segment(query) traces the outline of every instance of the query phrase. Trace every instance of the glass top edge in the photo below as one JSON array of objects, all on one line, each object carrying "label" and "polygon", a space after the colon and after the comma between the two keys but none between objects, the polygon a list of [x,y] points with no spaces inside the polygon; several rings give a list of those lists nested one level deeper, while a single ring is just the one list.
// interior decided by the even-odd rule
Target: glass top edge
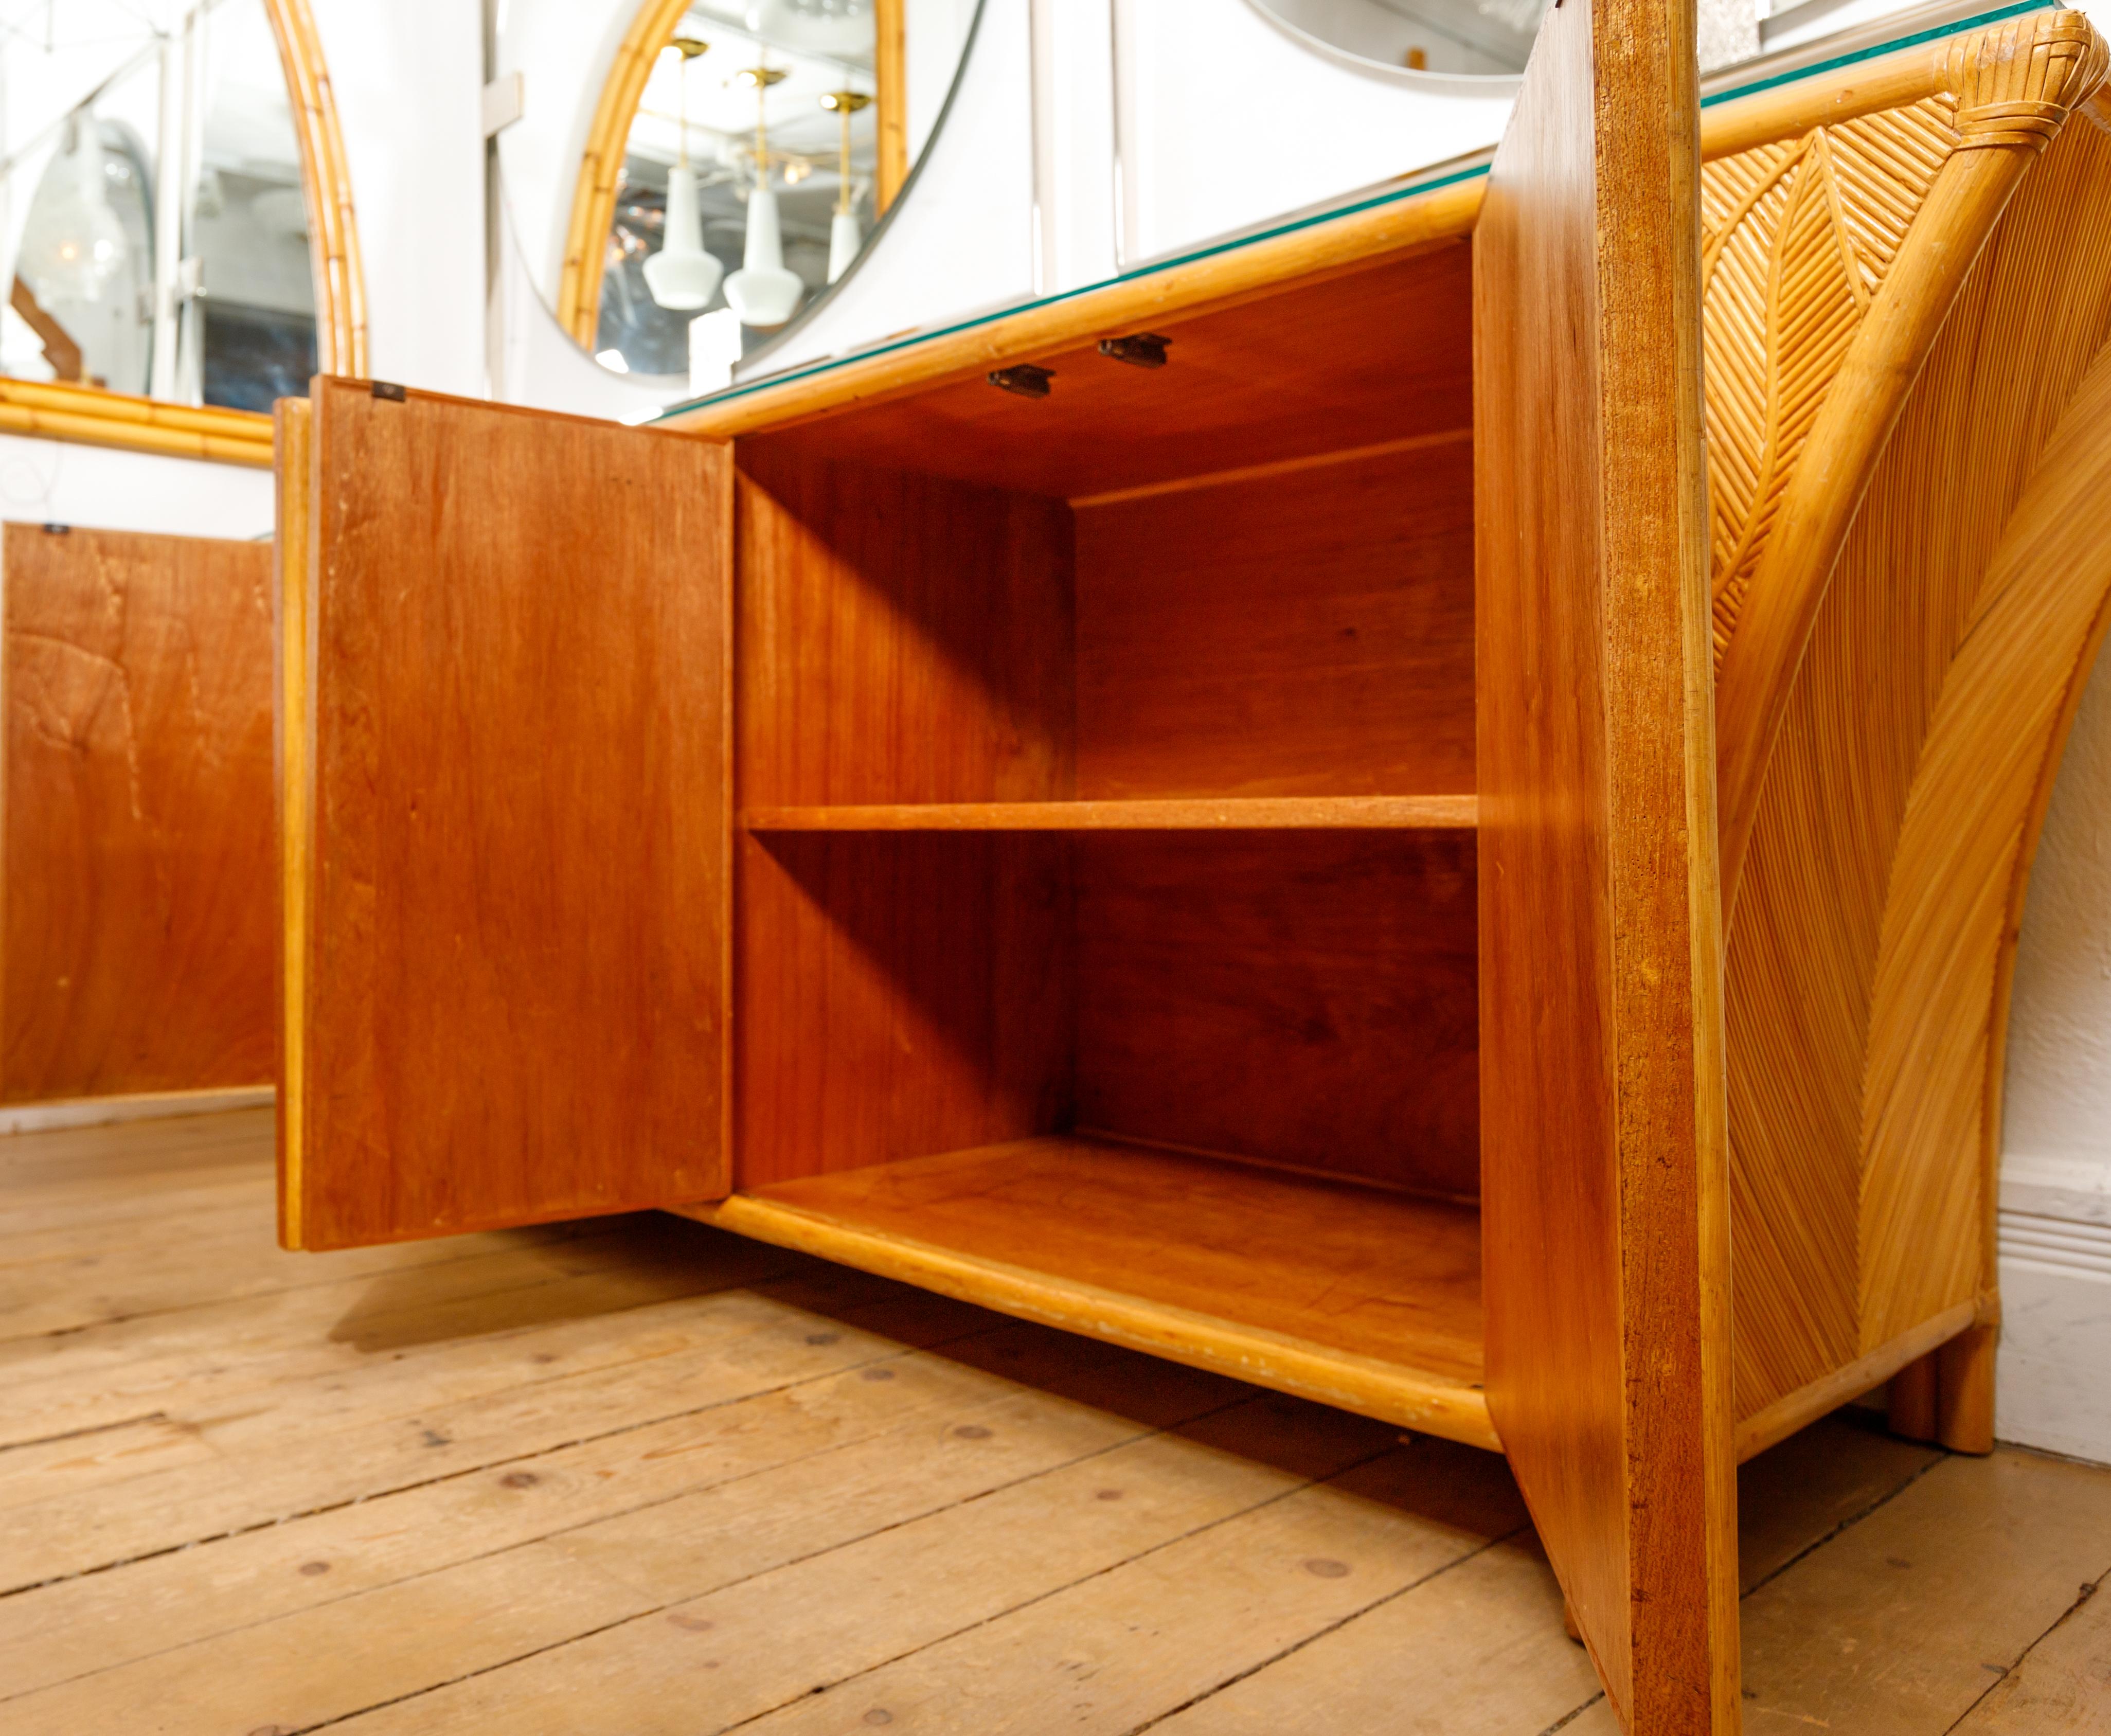
[{"label": "glass top edge", "polygon": [[[1104,278],[1053,293],[1018,300],[940,325],[914,330],[669,406],[644,425],[655,426],[701,410],[718,407],[1040,309],[1050,307],[1351,216],[1405,202],[1487,175],[1494,156],[1491,149],[1414,171],[1377,193],[1345,195],[1342,201],[1217,238]],[[2004,5],[1704,95],[1699,104],[1702,110],[1786,86],[2032,12],[2059,8],[2063,0],[2016,0]]]}]

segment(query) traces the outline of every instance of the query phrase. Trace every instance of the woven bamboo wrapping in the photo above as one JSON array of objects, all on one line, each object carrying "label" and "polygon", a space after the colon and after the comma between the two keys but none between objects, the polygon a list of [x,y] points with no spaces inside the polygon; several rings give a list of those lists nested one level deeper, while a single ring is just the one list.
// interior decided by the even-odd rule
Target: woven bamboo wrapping
[{"label": "woven bamboo wrapping", "polygon": [[[2073,14],[2044,14],[1965,39],[1949,55],[1949,91],[1709,164],[1703,207],[1714,589],[1718,669],[1760,585],[1815,584],[1815,615],[1801,657],[1783,659],[1779,730],[1766,745],[1727,952],[1738,1410],[1747,1418],[1963,1303],[1991,1308],[1991,1206],[2008,966],[2028,857],[2075,692],[2094,657],[2111,579],[2111,134],[2059,118],[2103,76],[2103,47]],[[1896,426],[1856,475],[1812,439],[1908,241],[1975,258],[1948,309],[1923,322],[1931,340],[1895,389]],[[1853,490],[1823,572],[1768,566],[1770,538],[1795,490]],[[1931,195],[1951,161],[1990,148],[2033,159],[2016,193],[1980,202],[1986,225],[1975,234]]]}]

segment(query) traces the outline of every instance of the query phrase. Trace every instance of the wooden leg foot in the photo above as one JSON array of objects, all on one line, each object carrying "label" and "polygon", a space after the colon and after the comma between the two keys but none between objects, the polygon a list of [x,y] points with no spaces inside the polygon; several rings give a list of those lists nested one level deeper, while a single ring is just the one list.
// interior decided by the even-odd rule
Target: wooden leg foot
[{"label": "wooden leg foot", "polygon": [[1935,1438],[1953,1452],[1982,1455],[1992,1452],[1994,1443],[1995,1362],[1998,1328],[1991,1325],[1972,1328],[1939,1348],[1932,1360],[1936,1363]]},{"label": "wooden leg foot", "polygon": [[1937,1420],[1938,1352],[1932,1352],[1904,1366],[1892,1376],[1888,1392],[1888,1425],[1892,1433],[1909,1440],[1932,1442],[1936,1438]]},{"label": "wooden leg foot", "polygon": [[1994,1379],[1997,1327],[1988,1325],[1973,1327],[1895,1375],[1889,1388],[1889,1425],[1892,1432],[1905,1438],[1940,1444],[1954,1452],[1977,1454],[1991,1453],[1994,1444]]},{"label": "wooden leg foot", "polygon": [[1580,1646],[1584,1643],[1583,1637],[1572,1608],[1564,1599],[1564,1630],[1571,1641]]}]

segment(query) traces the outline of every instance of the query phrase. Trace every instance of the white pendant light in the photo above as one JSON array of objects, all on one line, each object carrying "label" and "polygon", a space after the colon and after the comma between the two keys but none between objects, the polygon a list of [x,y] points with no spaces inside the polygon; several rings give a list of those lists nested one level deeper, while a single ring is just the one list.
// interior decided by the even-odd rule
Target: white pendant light
[{"label": "white pendant light", "polygon": [[872,102],[869,96],[847,89],[824,94],[819,100],[822,108],[838,114],[841,125],[838,199],[833,216],[827,281],[833,285],[847,270],[863,246],[863,232],[855,209],[852,176],[850,130],[851,115]]},{"label": "white pendant light", "polygon": [[125,266],[129,246],[122,225],[108,202],[104,152],[98,122],[90,113],[77,113],[68,123],[68,148],[61,174],[34,201],[17,270],[46,308],[64,302],[99,302],[104,289]]},{"label": "white pendant light", "polygon": [[647,257],[642,266],[647,288],[656,303],[670,310],[694,312],[709,305],[719,289],[724,267],[702,246],[697,175],[688,161],[686,83],[688,61],[707,51],[707,44],[695,38],[676,38],[670,45],[681,54],[680,143],[678,163],[669,170],[663,242],[661,249]]},{"label": "white pendant light", "polygon": [[765,329],[784,324],[796,310],[805,289],[802,280],[783,266],[780,220],[776,195],[768,184],[768,160],[763,105],[767,88],[788,76],[786,70],[760,66],[742,71],[740,78],[757,90],[756,183],[749,197],[743,269],[725,279],[725,298],[744,325]]}]

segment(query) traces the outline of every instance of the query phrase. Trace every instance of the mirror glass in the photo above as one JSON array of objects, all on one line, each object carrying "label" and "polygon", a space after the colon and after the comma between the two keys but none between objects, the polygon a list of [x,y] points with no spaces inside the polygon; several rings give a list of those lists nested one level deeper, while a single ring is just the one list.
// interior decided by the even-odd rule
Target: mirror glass
[{"label": "mirror glass", "polygon": [[1550,0],[1253,0],[1259,7],[1292,28],[1363,60],[1395,68],[1460,76],[1516,77],[1526,66],[1542,11]]},{"label": "mirror glass", "polygon": [[[877,157],[874,12],[870,0],[777,0],[754,7],[693,7],[654,66],[629,131],[606,255],[594,354],[617,370],[674,375],[688,370],[690,320],[713,310],[731,310],[722,325],[745,329],[747,343],[781,325],[855,257],[875,219]],[[750,227],[756,229],[757,258],[748,260]]]},{"label": "mirror glass", "polygon": [[685,11],[653,64],[627,136],[588,350],[610,371],[663,378],[683,390],[701,356],[725,366],[781,334],[852,268],[936,126],[973,29],[974,0],[699,0]]},{"label": "mirror glass", "polygon": [[66,382],[183,402],[266,411],[275,397],[305,393],[316,361],[316,315],[298,144],[275,41],[261,0],[224,0],[162,7],[134,0],[45,0],[0,30],[0,264],[11,288],[0,318],[0,374],[25,380]]}]

